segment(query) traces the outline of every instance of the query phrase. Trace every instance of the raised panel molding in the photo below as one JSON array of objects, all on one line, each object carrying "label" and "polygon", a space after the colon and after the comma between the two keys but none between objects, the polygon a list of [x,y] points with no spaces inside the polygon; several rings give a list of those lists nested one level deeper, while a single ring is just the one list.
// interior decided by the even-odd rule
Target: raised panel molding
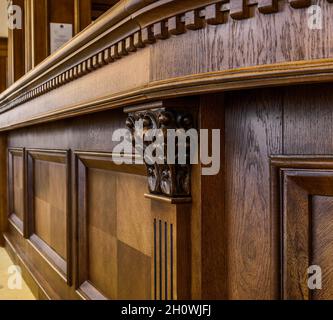
[{"label": "raised panel molding", "polygon": [[108,153],[84,152],[75,152],[76,173],[77,229],[77,248],[76,288],[81,297],[88,300],[127,299],[150,299],[151,294],[150,281],[151,242],[149,226],[152,219],[150,215],[149,200],[144,199],[144,183],[146,174],[144,165],[117,165],[114,161],[119,155]]},{"label": "raised panel molding", "polygon": [[8,212],[9,220],[18,230],[22,236],[27,236],[26,213],[26,200],[25,196],[26,192],[25,179],[25,148],[9,148],[8,151]]},{"label": "raised panel molding", "polygon": [[27,187],[27,234],[29,241],[36,250],[52,267],[61,277],[65,281],[70,285],[72,280],[71,275],[71,264],[72,260],[71,245],[71,189],[70,150],[31,149],[26,149]]},{"label": "raised panel molding", "polygon": [[[333,295],[332,285],[333,279],[331,275],[333,265],[326,255],[332,252],[333,239],[328,235],[333,233],[333,156],[272,156],[271,160],[272,196],[271,200],[272,208],[272,213],[276,218],[277,223],[281,225],[280,247],[281,257],[281,273],[280,278],[281,282],[281,298],[285,299],[308,300],[315,299],[319,296],[332,299]],[[320,266],[326,272],[323,276],[324,281],[322,290],[309,290],[308,285],[308,267],[318,264],[318,260],[324,264]],[[319,236],[327,229],[326,236]],[[327,251],[322,250],[323,245],[327,247]]]}]

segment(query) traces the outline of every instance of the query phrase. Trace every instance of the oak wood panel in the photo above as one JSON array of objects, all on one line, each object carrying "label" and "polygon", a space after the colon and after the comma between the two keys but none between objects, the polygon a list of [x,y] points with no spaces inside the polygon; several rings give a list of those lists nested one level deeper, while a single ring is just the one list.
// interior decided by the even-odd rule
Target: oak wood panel
[{"label": "oak wood panel", "polygon": [[7,189],[8,183],[8,167],[7,144],[7,135],[0,135],[0,162],[1,166],[0,171],[0,246],[4,246],[4,242],[3,233],[6,231],[8,223],[8,209],[7,205],[8,201],[8,187]]},{"label": "oak wood panel", "polygon": [[[197,169],[200,177],[194,178],[194,182],[200,180],[200,186],[196,183],[192,184],[193,194],[192,216],[191,220],[192,226],[197,224],[201,226],[200,232],[196,227],[193,231],[192,242],[192,246],[196,253],[201,255],[201,269],[195,266],[198,262],[193,258],[192,267],[196,272],[192,272],[196,281],[192,281],[192,286],[198,286],[196,277],[200,276],[200,285],[201,299],[227,299],[228,295],[227,281],[227,264],[226,260],[227,254],[227,223],[225,209],[225,198],[224,194],[225,188],[225,145],[224,141],[225,137],[225,103],[223,94],[203,95],[200,100],[200,105],[199,120],[201,129],[220,129],[220,170],[218,174],[213,176],[205,176],[201,175],[202,166],[199,165]],[[211,155],[211,144],[208,149]],[[197,217],[202,220],[199,223]],[[201,243],[197,244],[199,238]],[[201,249],[201,253],[197,252]]]},{"label": "oak wood panel", "polygon": [[71,264],[72,260],[71,247],[71,222],[70,163],[69,152],[63,150],[27,149],[27,180],[28,236],[31,242],[39,253],[57,269],[67,282],[70,284],[71,280]]},{"label": "oak wood panel", "polygon": [[328,138],[332,136],[332,126],[333,114],[331,106],[331,102],[333,97],[331,86],[323,84],[324,85],[298,86],[291,88],[285,89],[284,102],[285,107],[284,118],[284,154],[333,154],[333,144],[332,139]]},{"label": "oak wood panel", "polygon": [[192,283],[191,260],[191,205],[187,203],[174,205],[163,202],[155,199],[151,201],[151,214],[153,218],[153,228],[152,243],[154,244],[152,260],[151,276],[152,282],[152,298],[156,300],[182,300],[191,299],[192,295],[191,290]]},{"label": "oak wood panel", "polygon": [[[165,6],[163,0],[151,6],[144,6],[151,1],[124,1],[125,6],[117,6],[84,33],[74,39],[57,54],[44,63],[43,67],[37,68],[26,78],[2,95],[1,104],[9,108],[26,102],[61,86],[66,85],[77,77],[95,70],[110,63],[117,57],[125,57],[117,62],[138,55],[145,42],[141,37],[152,32],[152,27],[161,26],[172,16],[183,15],[187,32],[177,37],[161,36],[168,39],[160,42],[161,35],[153,32],[153,40],[147,39],[154,44],[151,48],[156,52],[151,61],[149,88],[130,86],[110,99],[113,103],[116,99],[118,104],[125,102],[120,100],[127,94],[132,98],[138,98],[138,89],[142,99],[152,99],[158,95],[179,95],[200,90],[207,92],[217,90],[216,79],[212,74],[200,74],[209,71],[221,72],[237,67],[265,65],[274,75],[274,79],[267,78],[265,82],[261,79],[255,81],[252,77],[259,77],[258,73],[247,73],[243,70],[238,70],[240,76],[250,77],[252,81],[242,79],[238,82],[224,77],[229,76],[233,78],[233,73],[221,76],[220,81],[227,81],[229,86],[235,87],[262,86],[272,84],[311,81],[325,81],[332,79],[331,70],[312,71],[305,76],[303,67],[298,76],[292,78],[284,73],[281,80],[272,70],[280,66],[268,67],[269,63],[291,61],[290,65],[284,67],[289,72],[297,66],[296,61],[331,57],[331,47],[324,44],[330,42],[329,15],[325,15],[323,32],[312,32],[307,26],[307,14],[303,3],[301,9],[293,9],[300,7],[281,1],[278,14],[262,14],[255,10],[255,18],[237,21],[238,15],[219,25],[212,24],[212,19],[210,11],[211,3],[207,1],[188,1]],[[96,108],[96,99],[100,108],[105,107],[105,101],[99,101],[108,94],[106,90],[96,98],[89,100],[72,101],[71,108],[74,104],[81,112],[87,112],[82,103],[88,103],[90,107]],[[142,9],[132,15],[133,19],[123,20],[125,33],[119,38],[117,32],[110,34],[102,33],[128,14],[135,12],[138,7]],[[15,124],[30,121],[37,121],[36,114],[30,114],[29,119],[16,120]],[[208,87],[192,87],[200,79],[210,83]],[[327,13],[333,9],[329,2],[323,0],[322,5]],[[6,117],[3,125],[7,130],[15,125]],[[50,113],[42,115],[39,110],[39,121],[51,118]],[[59,106],[58,110],[64,117],[71,116],[64,109]],[[203,29],[197,30],[197,20],[207,22],[202,24]],[[154,80],[169,81],[168,91],[165,83],[155,83]],[[157,12],[166,18],[161,21],[156,20]],[[226,14],[231,10],[228,5],[221,8]],[[232,55],[224,51],[226,47],[237,53]],[[23,93],[22,97],[15,102],[13,98],[18,96],[18,92]],[[330,59],[318,62],[326,67]],[[192,75],[191,83],[182,77]],[[105,59],[104,54],[111,51],[115,52]],[[74,73],[80,68],[86,68],[85,72]],[[174,80],[169,79],[175,76],[179,77],[177,85]],[[97,42],[91,41],[90,45],[85,46],[94,37]],[[225,86],[220,83],[218,87],[225,90]],[[24,111],[31,111],[35,108],[28,108]],[[46,100],[61,101],[56,98]],[[138,45],[133,47],[134,39]],[[72,96],[63,92],[63,96]],[[16,116],[26,114],[18,112]],[[56,111],[50,106],[49,111]],[[71,55],[76,49],[76,55]],[[223,56],[228,56],[225,62]],[[100,38],[101,33],[106,36]],[[63,62],[57,65],[60,59]],[[163,87],[166,91],[161,93]],[[248,46],[247,42],[254,45]],[[203,10],[199,10],[201,5]]]},{"label": "oak wood panel", "polygon": [[31,42],[32,49],[31,60],[32,58],[31,66],[32,68],[36,66],[44,60],[49,54],[49,36],[48,1],[46,0],[33,0],[32,2],[31,17],[30,17],[32,25],[32,39],[30,41],[26,41],[26,46],[29,50],[29,42]]},{"label": "oak wood panel", "polygon": [[[8,32],[8,84],[11,85],[22,77],[25,73],[25,38],[24,29],[15,29],[13,30],[9,29]],[[18,5],[22,10],[22,27],[25,23],[24,13],[25,15],[24,4],[25,0],[13,0],[12,3],[14,5]]]},{"label": "oak wood panel", "polygon": [[8,39],[6,38],[0,38],[0,93],[4,91],[7,87],[7,73],[8,67],[7,69],[8,61]]},{"label": "oak wood panel", "polygon": [[91,0],[74,0],[74,7],[75,17],[74,15],[75,22],[74,29],[76,34],[83,30],[85,28],[92,22],[91,17]]},{"label": "oak wood panel", "polygon": [[[273,210],[273,214],[279,213],[281,221],[281,259],[282,263],[281,286],[281,298],[288,299],[306,300],[315,299],[332,299],[332,293],[331,286],[333,266],[331,262],[332,240],[331,234],[332,230],[331,216],[332,210],[333,183],[332,156],[307,156],[272,156],[272,166],[276,174],[272,174],[272,181],[280,188],[275,188],[273,192],[274,199],[280,204],[277,208]],[[322,271],[322,290],[314,290],[308,287],[308,268],[313,265],[319,266]]]},{"label": "oak wood panel", "polygon": [[108,153],[77,152],[77,177],[78,199],[78,211],[77,280],[76,287],[81,295],[87,299],[151,299],[151,293],[150,288],[151,258],[152,219],[150,213],[150,201],[144,198],[143,193],[146,187],[145,166],[133,166],[131,175],[127,173],[126,165],[118,166],[113,162],[113,155]]},{"label": "oak wood panel", "polygon": [[26,236],[26,220],[25,179],[25,152],[24,148],[12,148],[8,150],[8,216],[12,223],[14,223],[20,231],[22,235]]},{"label": "oak wood panel", "polygon": [[48,0],[48,10],[49,14],[48,19],[49,17],[49,22],[58,23],[66,23],[75,25],[74,24],[74,0]]},{"label": "oak wood panel", "polygon": [[333,293],[332,289],[333,287],[333,272],[331,258],[333,255],[332,219],[333,213],[333,198],[325,196],[312,196],[312,215],[315,219],[312,218],[312,227],[313,232],[312,239],[313,239],[312,262],[315,265],[321,266],[322,272],[322,290],[315,290],[312,294],[312,298],[316,300],[328,300],[332,299]]},{"label": "oak wood panel", "polygon": [[[308,17],[306,9],[296,10],[292,9],[286,2],[279,1],[280,12],[272,15],[255,13],[253,18],[241,21],[230,19],[225,23],[210,26],[194,32],[188,32],[179,36],[170,38],[164,41],[158,41],[152,48],[151,81],[161,80],[193,74],[222,70],[290,61],[309,60],[319,58],[332,57],[332,47],[328,44],[332,42],[332,35],[329,20],[324,18],[322,31],[326,29],[326,32],[317,32],[308,28]],[[320,1],[320,6],[325,15],[333,10],[331,4],[326,1]],[[242,0],[237,3],[243,4]]]},{"label": "oak wood panel", "polygon": [[271,215],[269,207],[270,203],[269,155],[282,153],[282,97],[276,90],[265,89],[267,90],[226,94],[225,101],[226,112],[225,117],[225,198],[227,245],[228,299],[271,299],[278,298],[278,249],[276,245],[278,230],[277,218]]}]

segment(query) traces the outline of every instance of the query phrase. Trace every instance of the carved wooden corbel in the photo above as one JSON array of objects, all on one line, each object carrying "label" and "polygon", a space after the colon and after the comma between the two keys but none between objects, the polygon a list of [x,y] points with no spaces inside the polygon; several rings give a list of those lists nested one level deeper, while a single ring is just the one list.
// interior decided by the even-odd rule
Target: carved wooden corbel
[{"label": "carved wooden corbel", "polygon": [[[145,153],[146,148],[154,142],[152,141],[147,142],[144,138],[149,130],[159,130],[158,132],[163,135],[161,140],[164,141],[163,146],[159,146],[164,149],[164,158],[161,163],[150,164],[145,159],[144,161],[147,168],[148,184],[150,194],[165,196],[173,198],[178,197],[190,197],[191,193],[191,176],[190,153],[190,145],[186,146],[186,164],[178,164],[178,146],[176,143],[176,164],[171,164],[167,163],[167,152],[168,148],[167,137],[167,129],[183,129],[186,131],[195,127],[193,114],[189,111],[177,107],[173,108],[165,107],[164,108],[162,102],[160,107],[144,110],[141,108],[133,108],[128,113],[126,125],[131,131],[134,143],[136,135],[141,134],[144,142],[143,147]],[[135,122],[142,120],[143,126],[143,132],[136,133]],[[137,149],[135,151],[141,151]]]}]

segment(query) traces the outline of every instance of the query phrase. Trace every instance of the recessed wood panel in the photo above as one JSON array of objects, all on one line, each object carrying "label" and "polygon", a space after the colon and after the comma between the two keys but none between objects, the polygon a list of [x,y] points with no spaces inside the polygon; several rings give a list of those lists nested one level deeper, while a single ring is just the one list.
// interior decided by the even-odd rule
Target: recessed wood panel
[{"label": "recessed wood panel", "polygon": [[16,225],[19,229],[22,234],[24,232],[25,208],[25,195],[24,162],[24,149],[9,149],[8,170],[9,192],[9,211],[10,221]]},{"label": "recessed wood panel", "polygon": [[78,171],[78,249],[78,281],[77,286],[81,294],[88,299],[151,299],[151,260],[152,218],[150,212],[150,201],[144,198],[144,194],[147,189],[144,166],[133,167],[126,165],[118,166],[114,164],[111,154],[99,153],[77,153]]},{"label": "recessed wood panel", "polygon": [[[285,299],[309,300],[316,299],[333,299],[332,285],[333,281],[333,264],[331,259],[333,252],[333,157],[326,157],[272,157],[273,169],[272,173],[273,189],[272,200],[276,210],[274,215],[279,214],[281,223],[281,265],[282,269],[281,280],[281,297]],[[307,269],[311,266],[320,266],[322,273],[322,289],[313,289],[308,286],[308,280],[310,276]]]},{"label": "recessed wood panel", "polygon": [[27,154],[28,218],[28,232],[30,240],[43,257],[47,259],[66,280],[70,281],[69,263],[71,259],[70,255],[70,196],[69,192],[70,188],[69,155],[67,151],[49,150],[28,150]]},{"label": "recessed wood panel", "polygon": [[66,234],[67,230],[66,211],[66,164],[54,163],[47,161],[39,160],[35,160],[34,167],[34,233],[38,236],[45,242],[65,260],[67,257],[67,253]]}]

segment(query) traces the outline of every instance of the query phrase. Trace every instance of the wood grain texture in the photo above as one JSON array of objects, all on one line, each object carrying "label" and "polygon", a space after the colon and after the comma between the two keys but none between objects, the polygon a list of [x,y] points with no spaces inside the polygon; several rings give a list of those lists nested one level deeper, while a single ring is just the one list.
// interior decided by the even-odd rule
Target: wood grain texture
[{"label": "wood grain texture", "polygon": [[[223,94],[210,95],[202,96],[200,100],[200,110],[199,114],[200,128],[209,130],[218,128],[221,130],[220,135],[220,143],[221,167],[218,174],[213,176],[204,176],[200,174],[200,186],[194,183],[192,189],[198,189],[200,194],[197,199],[197,190],[194,191],[192,214],[192,228],[197,225],[201,227],[200,231],[194,228],[192,238],[193,250],[197,251],[197,246],[202,249],[201,256],[201,270],[197,270],[196,266],[192,265],[196,271],[195,276],[200,275],[200,290],[202,299],[227,299],[228,295],[227,282],[228,282],[227,267],[227,247],[228,242],[227,233],[227,224],[225,208],[225,177],[226,173],[225,162],[225,141],[226,136],[225,127],[225,103]],[[197,222],[198,214],[195,210],[197,205],[201,206],[199,208],[201,222]],[[199,166],[197,170],[201,171],[203,167]],[[200,245],[196,244],[198,240],[201,241]],[[209,154],[211,154],[211,145],[209,149]],[[209,112],[214,108],[215,112]],[[196,263],[195,258],[192,262]]]},{"label": "wood grain texture", "polygon": [[71,195],[70,190],[71,182],[70,163],[69,152],[65,150],[35,149],[27,149],[27,220],[25,221],[27,225],[27,236],[30,242],[34,245],[37,252],[50,263],[53,267],[64,279],[69,285],[71,282],[72,268],[71,264],[73,259],[71,248],[72,239],[71,222]]},{"label": "wood grain texture", "polygon": [[[8,84],[11,85],[22,77],[25,73],[25,37],[24,30],[20,29],[16,29],[12,30],[9,29],[8,34]],[[14,5],[18,5],[22,10],[22,19],[23,17],[22,26],[25,22],[24,17],[25,12],[24,9],[24,0],[13,0],[12,3]]]},{"label": "wood grain texture", "polygon": [[7,74],[8,66],[7,68],[8,60],[8,39],[6,38],[0,38],[0,93],[4,91],[7,87],[7,78],[8,78]]},{"label": "wood grain texture", "polygon": [[278,253],[276,245],[278,227],[276,219],[269,211],[270,196],[270,177],[269,154],[279,154],[282,150],[282,98],[275,90],[264,90],[259,92],[247,92],[227,94],[225,100],[226,113],[225,119],[225,198],[227,245],[228,299],[273,299],[278,297]]},{"label": "wood grain texture", "polygon": [[0,172],[0,225],[0,246],[4,246],[4,240],[3,233],[7,230],[8,220],[8,206],[7,208],[8,202],[8,187],[7,183],[8,175],[7,164],[8,166],[7,147],[7,135],[0,135],[0,161],[1,165]]},{"label": "wood grain texture", "polygon": [[[331,215],[333,175],[332,170],[333,166],[332,157],[326,156],[308,157],[304,156],[300,157],[294,156],[276,157],[272,156],[272,166],[278,175],[272,176],[273,184],[277,183],[279,187],[275,189],[274,199],[281,205],[279,209],[281,222],[281,259],[282,263],[281,286],[281,298],[291,300],[331,299],[332,295],[330,284],[333,265],[330,261],[331,244],[330,231],[332,227],[329,220]],[[322,290],[314,289],[308,286],[308,278],[314,273],[308,274],[308,268],[313,265],[320,266],[322,273]]]},{"label": "wood grain texture", "polygon": [[312,259],[312,264],[321,266],[322,272],[322,290],[315,290],[312,294],[312,299],[319,300],[330,300],[333,296],[332,286],[333,276],[333,271],[331,259],[333,252],[332,224],[333,206],[333,198],[325,196],[314,196],[312,199],[312,220],[312,228],[313,232],[311,236],[313,240]]},{"label": "wood grain texture", "polygon": [[285,106],[285,112],[284,117],[285,121],[284,130],[284,154],[331,154],[333,151],[333,145],[331,139],[326,138],[332,134],[331,122],[333,119],[333,114],[331,108],[331,100],[333,96],[329,85],[318,85],[311,88],[308,86],[290,88],[286,89],[284,102]]},{"label": "wood grain texture", "polygon": [[25,192],[26,188],[25,183],[25,152],[24,148],[14,148],[8,150],[8,206],[7,215],[12,223],[18,228],[22,235],[26,236],[26,205]]},{"label": "wood grain texture", "polygon": [[[280,11],[275,15],[260,14],[255,10],[254,19],[246,19],[243,23],[236,20],[247,16],[247,1],[233,1],[236,10],[231,14],[235,17],[225,21],[217,16],[212,18],[211,3],[192,1],[191,6],[176,4],[159,8],[158,4],[146,7],[140,2],[143,7],[132,19],[137,19],[137,24],[123,20],[124,27],[128,32],[121,37],[117,34],[110,33],[98,38],[97,34],[114,18],[121,19],[123,13],[118,5],[84,33],[77,37],[54,56],[64,60],[62,64],[53,65],[56,58],[48,59],[40,68],[36,68],[29,76],[17,83],[0,98],[3,110],[22,105],[74,80],[69,74],[83,68],[85,72],[78,72],[76,78],[85,76],[104,66],[126,57],[138,54],[143,46],[152,43],[153,58],[151,62],[150,82],[170,79],[178,76],[182,87],[189,82],[180,77],[201,74],[210,71],[218,72],[237,68],[288,62],[307,61],[314,59],[329,59],[332,55],[331,47],[326,45],[331,39],[328,19],[324,18],[323,32],[313,32],[307,25],[307,14],[305,9],[295,9],[285,1],[278,6]],[[169,38],[165,23],[173,16],[177,18],[182,10],[181,14],[184,19],[186,34]],[[327,75],[314,73],[306,75],[316,81],[327,81]],[[97,43],[85,46],[86,42],[92,34],[99,39]],[[322,8],[329,13],[332,9],[330,3],[322,0]],[[104,60],[103,55],[106,49],[113,51],[112,59]],[[143,88],[128,86],[122,93]],[[306,80],[301,77],[294,77],[293,82],[302,82]],[[217,9],[217,12],[229,13],[230,8]],[[155,10],[160,12],[161,18],[157,20]],[[140,37],[144,40],[134,42],[134,37]],[[67,59],[69,53],[73,53],[73,49],[77,53]],[[46,70],[47,65],[53,71],[49,74]],[[183,59],[184,52],[191,57]],[[271,83],[278,84],[277,80],[270,79]],[[245,87],[249,83],[242,83],[238,86]],[[39,79],[36,84],[33,74]],[[173,92],[174,95],[181,95],[181,92]],[[269,7],[261,10],[270,11]],[[78,62],[74,57],[80,57]],[[285,81],[291,81],[289,76]],[[30,90],[25,90],[28,84]],[[142,26],[139,31],[137,25]],[[265,84],[261,81],[261,87]],[[79,41],[83,42],[78,46]]]},{"label": "wood grain texture", "polygon": [[150,201],[144,198],[142,192],[146,186],[146,178],[141,175],[141,169],[135,174],[122,173],[128,165],[117,166],[113,163],[111,153],[96,153],[83,152],[77,153],[78,201],[78,217],[77,274],[76,289],[87,299],[99,300],[104,299],[151,299],[151,266],[152,246],[151,242],[152,236],[152,218],[150,212]]}]

